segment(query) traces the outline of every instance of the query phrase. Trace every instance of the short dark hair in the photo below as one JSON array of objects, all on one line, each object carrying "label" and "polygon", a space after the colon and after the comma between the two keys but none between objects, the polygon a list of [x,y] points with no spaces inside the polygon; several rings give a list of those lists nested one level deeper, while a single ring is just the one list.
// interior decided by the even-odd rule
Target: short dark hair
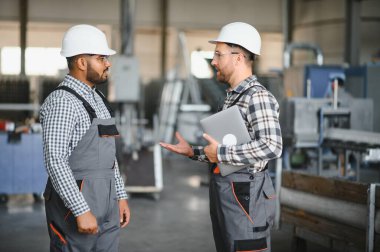
[{"label": "short dark hair", "polygon": [[76,60],[78,55],[74,55],[76,56],[67,57],[66,60],[67,60],[68,68],[69,70],[73,70],[74,66]]},{"label": "short dark hair", "polygon": [[253,53],[249,51],[243,47],[239,45],[231,43],[226,43],[229,47],[234,48],[238,48],[242,50],[244,55],[245,55],[246,58],[250,61],[255,61],[256,59],[256,54]]}]

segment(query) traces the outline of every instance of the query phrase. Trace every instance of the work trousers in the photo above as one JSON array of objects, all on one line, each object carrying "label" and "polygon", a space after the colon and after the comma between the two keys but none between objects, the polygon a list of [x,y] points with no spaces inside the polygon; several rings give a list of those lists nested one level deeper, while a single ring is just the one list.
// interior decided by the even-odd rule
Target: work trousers
[{"label": "work trousers", "polygon": [[247,171],[240,171],[224,177],[219,174],[210,174],[210,210],[214,239],[217,251],[218,252],[253,251],[270,251],[270,230],[273,225],[275,213],[275,191],[270,177],[267,171],[260,172],[252,174]]}]

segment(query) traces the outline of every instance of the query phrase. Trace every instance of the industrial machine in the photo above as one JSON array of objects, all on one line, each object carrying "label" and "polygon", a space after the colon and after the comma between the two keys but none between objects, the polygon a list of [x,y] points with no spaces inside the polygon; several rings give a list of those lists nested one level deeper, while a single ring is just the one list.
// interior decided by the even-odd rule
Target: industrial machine
[{"label": "industrial machine", "polygon": [[141,111],[141,100],[142,94],[140,88],[138,60],[131,56],[122,55],[114,57],[113,62],[114,68],[111,68],[111,73],[110,86],[108,90],[108,96],[114,105],[115,109],[115,115],[121,137],[118,143],[120,166],[121,172],[127,176],[126,191],[132,193],[151,193],[155,199],[159,199],[159,194],[163,188],[161,148],[158,144],[157,131],[158,127],[157,123],[153,123],[153,128],[147,128],[147,119],[143,118],[143,114]]},{"label": "industrial machine", "polygon": [[[324,66],[308,65],[296,74],[292,73],[293,77],[300,74],[304,78],[285,78],[285,88],[290,87],[293,80],[302,88],[301,97],[289,97],[284,100],[281,107],[281,123],[284,140],[284,167],[288,169],[300,167],[306,168],[315,167],[310,172],[322,175],[325,160],[330,163],[335,162],[337,167],[344,165],[345,169],[337,174],[345,176],[350,162],[349,155],[355,159],[356,171],[355,170],[356,179],[359,180],[359,167],[363,160],[380,161],[373,158],[364,158],[369,151],[380,147],[380,135],[376,129],[378,125],[374,122],[379,117],[374,111],[376,99],[372,99],[373,95],[365,94],[369,84],[362,81],[365,77],[358,78],[358,72],[353,70],[335,66]],[[352,94],[348,101],[344,101],[333,94],[331,98],[326,98],[326,93],[331,86],[331,76],[346,75],[345,89],[351,91],[358,90],[354,97]],[[344,160],[337,156],[344,155]],[[374,72],[366,71],[374,75]],[[333,172],[331,176],[337,176]]]}]

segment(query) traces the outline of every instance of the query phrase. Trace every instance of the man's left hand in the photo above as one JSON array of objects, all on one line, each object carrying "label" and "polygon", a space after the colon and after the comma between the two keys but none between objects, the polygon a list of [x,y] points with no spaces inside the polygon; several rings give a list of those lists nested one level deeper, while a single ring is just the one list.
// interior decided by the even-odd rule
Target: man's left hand
[{"label": "man's left hand", "polygon": [[217,163],[218,162],[217,153],[217,148],[219,143],[213,138],[207,134],[203,134],[203,136],[209,143],[208,145],[204,147],[204,151],[206,156],[208,157],[209,161],[213,163]]},{"label": "man's left hand", "polygon": [[122,199],[118,201],[119,205],[119,209],[120,223],[120,227],[123,228],[127,226],[130,220],[130,211],[127,200],[126,199]]}]

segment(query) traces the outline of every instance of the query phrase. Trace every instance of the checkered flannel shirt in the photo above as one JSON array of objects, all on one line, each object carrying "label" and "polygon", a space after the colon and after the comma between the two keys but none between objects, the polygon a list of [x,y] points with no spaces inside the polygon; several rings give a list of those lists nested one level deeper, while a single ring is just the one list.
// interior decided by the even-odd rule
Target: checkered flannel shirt
[{"label": "checkered flannel shirt", "polygon": [[[81,139],[89,128],[91,124],[88,114],[80,100],[72,94],[63,90],[56,90],[49,95],[42,106],[40,112],[40,120],[42,124],[43,131],[44,153],[45,166],[53,186],[63,201],[66,207],[71,210],[74,216],[78,216],[90,210],[82,194],[79,190],[68,161],[71,154]],[[100,96],[92,89],[87,85],[67,74],[61,85],[67,86],[75,91],[85,99],[92,107],[95,111],[98,118],[106,119],[111,117]],[[115,172],[116,190],[118,199],[127,199],[128,197],[126,193],[123,180],[120,174],[118,164],[115,157]]]},{"label": "checkered flannel shirt", "polygon": [[[217,155],[219,162],[234,165],[249,165],[248,171],[253,173],[263,171],[268,161],[281,156],[282,150],[282,139],[279,121],[279,106],[277,101],[274,96],[261,85],[257,80],[255,76],[250,76],[239,84],[234,90],[227,90],[227,95],[224,102],[223,110],[231,106],[241,93],[246,91],[240,98],[236,104],[239,108],[251,138],[250,142],[240,145],[227,146],[222,144],[218,144]],[[208,162],[208,158],[206,157],[202,146],[193,146],[194,155],[192,159]]]}]

